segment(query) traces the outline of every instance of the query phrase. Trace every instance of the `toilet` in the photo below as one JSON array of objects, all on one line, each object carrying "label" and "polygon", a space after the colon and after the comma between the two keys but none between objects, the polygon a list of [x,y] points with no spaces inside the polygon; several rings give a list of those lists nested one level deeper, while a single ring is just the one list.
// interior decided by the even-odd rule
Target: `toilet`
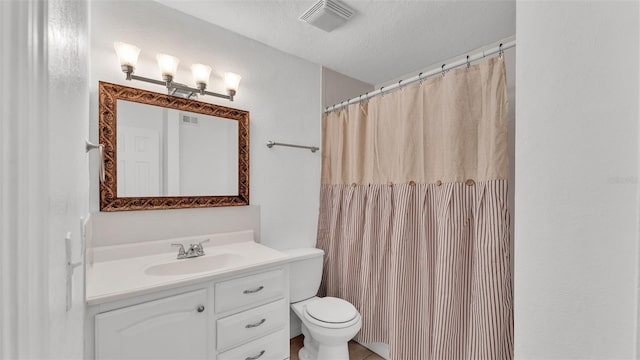
[{"label": "toilet", "polygon": [[348,360],[348,342],[360,331],[362,322],[360,314],[352,304],[345,300],[333,297],[326,297],[322,298],[315,296],[320,286],[323,267],[324,250],[313,248],[303,248],[284,251],[290,258],[290,296],[291,308],[302,322],[302,332],[304,336],[304,346],[299,352],[299,360]]}]

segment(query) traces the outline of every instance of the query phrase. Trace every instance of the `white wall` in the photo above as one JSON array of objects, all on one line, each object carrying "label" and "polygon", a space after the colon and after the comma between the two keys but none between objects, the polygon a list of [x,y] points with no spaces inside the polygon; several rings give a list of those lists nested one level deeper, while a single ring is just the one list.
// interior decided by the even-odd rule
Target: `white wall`
[{"label": "white wall", "polygon": [[148,129],[163,133],[163,122],[161,121],[165,116],[166,111],[168,110],[161,107],[148,105],[130,101],[118,100],[117,105],[118,126],[125,126]]},{"label": "white wall", "polygon": [[373,85],[366,83],[337,72],[323,66],[322,71],[322,100],[323,108],[327,107],[374,90]]},{"label": "white wall", "polygon": [[198,125],[191,125],[180,122],[180,193],[186,195],[206,194],[211,195],[231,195],[238,194],[238,122],[226,119],[208,116],[198,116]]},{"label": "white wall", "polygon": [[517,6],[517,73],[516,181],[515,206],[518,212],[515,222],[515,351],[517,359],[635,359],[637,310],[638,232],[638,115],[639,14],[638,2],[537,2],[520,1]]},{"label": "white wall", "polygon": [[[139,82],[127,82],[122,75],[112,44],[115,40],[136,44],[142,50],[136,71],[139,75],[159,78],[155,57],[156,53],[163,52],[179,57],[181,61],[175,80],[188,84],[192,82],[189,67],[193,63],[199,62],[212,65],[214,72],[233,71],[243,76],[234,103],[211,97],[200,97],[202,101],[213,102],[250,111],[250,158],[250,203],[261,207],[261,242],[279,249],[315,245],[318,207],[320,172],[320,154],[297,149],[276,147],[270,150],[265,145],[268,140],[311,145],[320,145],[321,89],[321,67],[150,1],[122,1],[115,4],[104,1],[93,1],[91,8],[91,131],[93,140],[97,138],[97,83],[101,80],[162,92],[163,87]],[[99,207],[96,164],[92,164],[91,208],[96,212]],[[161,209],[148,216],[137,212],[127,212],[126,216],[135,224],[138,218],[141,229],[147,227],[144,221]],[[170,214],[174,225],[179,226],[187,217],[187,211],[176,210]],[[222,80],[213,74],[209,88],[214,91],[224,91]],[[102,245],[119,240],[101,238],[95,233],[94,245]],[[109,226],[118,227],[121,216],[114,215]],[[193,229],[185,228],[182,236],[192,235]],[[108,222],[111,214],[102,214],[101,218]],[[206,209],[199,209],[204,214],[214,214]],[[250,218],[246,226],[253,226]]]}]

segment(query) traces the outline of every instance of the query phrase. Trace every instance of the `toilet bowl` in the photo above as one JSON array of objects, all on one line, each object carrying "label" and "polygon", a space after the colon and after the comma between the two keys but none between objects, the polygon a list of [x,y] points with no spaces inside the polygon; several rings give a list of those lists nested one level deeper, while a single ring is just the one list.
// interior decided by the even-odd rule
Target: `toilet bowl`
[{"label": "toilet bowl", "polygon": [[291,307],[296,316],[301,320],[304,339],[304,346],[299,352],[299,359],[304,360],[349,360],[348,343],[361,329],[362,322],[360,314],[352,304],[345,300],[333,297],[320,298],[315,295],[319,287],[322,271],[322,260],[324,252],[319,249],[295,249],[287,252],[290,257],[290,289]]},{"label": "toilet bowl", "polygon": [[322,298],[315,297],[291,305],[294,312],[302,321],[302,331],[305,338],[304,345],[299,354],[300,360],[325,359],[349,359],[347,342],[356,335],[361,327],[361,317],[357,310],[348,301],[331,297]]}]

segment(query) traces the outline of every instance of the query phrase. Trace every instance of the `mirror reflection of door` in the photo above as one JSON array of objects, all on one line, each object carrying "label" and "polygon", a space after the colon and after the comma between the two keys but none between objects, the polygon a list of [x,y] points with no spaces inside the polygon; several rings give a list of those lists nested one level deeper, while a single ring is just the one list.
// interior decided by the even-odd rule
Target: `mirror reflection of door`
[{"label": "mirror reflection of door", "polygon": [[143,107],[136,103],[124,101],[118,101],[118,113],[128,114],[127,121],[118,122],[117,141],[117,180],[119,197],[132,197],[157,196],[161,195],[162,183],[161,174],[162,170],[161,157],[161,137],[163,132],[162,123],[157,121],[157,117],[163,115],[163,109],[156,107]]},{"label": "mirror reflection of door", "polygon": [[122,126],[118,130],[118,192],[119,196],[127,197],[146,196],[160,196],[160,156],[159,131],[151,129]]}]

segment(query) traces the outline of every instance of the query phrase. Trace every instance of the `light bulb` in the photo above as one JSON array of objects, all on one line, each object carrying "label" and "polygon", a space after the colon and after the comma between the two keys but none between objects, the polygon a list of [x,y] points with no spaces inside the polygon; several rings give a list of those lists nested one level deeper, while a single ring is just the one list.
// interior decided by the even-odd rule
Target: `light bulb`
[{"label": "light bulb", "polygon": [[225,83],[227,91],[231,91],[236,92],[238,88],[241,78],[242,77],[237,74],[231,72],[227,72],[226,74],[225,72]]},{"label": "light bulb", "polygon": [[191,67],[192,73],[196,84],[199,85],[204,84],[205,86],[208,84],[212,68],[209,66],[201,64],[193,64]]},{"label": "light bulb", "polygon": [[168,77],[174,78],[178,65],[179,59],[175,57],[169,55],[163,54],[159,54],[155,57],[157,58],[158,65],[161,71],[163,78]]},{"label": "light bulb", "polygon": [[140,50],[139,48],[133,45],[121,42],[114,42],[114,46],[115,50],[120,62],[120,66],[127,66],[134,67],[136,66]]}]

